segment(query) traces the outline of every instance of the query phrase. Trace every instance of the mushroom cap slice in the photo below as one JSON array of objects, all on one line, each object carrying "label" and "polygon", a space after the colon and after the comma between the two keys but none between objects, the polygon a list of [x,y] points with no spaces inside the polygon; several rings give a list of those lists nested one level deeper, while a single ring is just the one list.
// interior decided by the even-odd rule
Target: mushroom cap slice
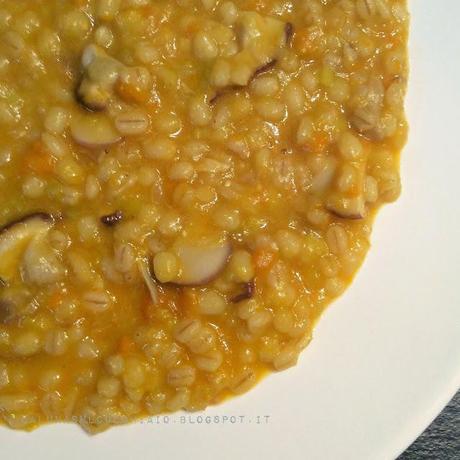
[{"label": "mushroom cap slice", "polygon": [[142,258],[137,261],[139,270],[144,281],[148,289],[151,298],[154,305],[158,305],[159,301],[159,295],[157,286],[155,281],[151,273],[149,263],[146,259]]},{"label": "mushroom cap slice", "polygon": [[271,58],[280,47],[285,46],[287,41],[286,32],[286,23],[276,18],[259,14],[255,12],[242,11],[236,23],[236,34],[240,47],[243,49],[249,50],[254,57],[259,56],[265,58]]},{"label": "mushroom cap slice", "polygon": [[28,283],[33,283],[39,285],[44,285],[57,282],[63,278],[66,273],[66,269],[54,251],[49,242],[44,238],[35,237],[30,242],[24,252],[21,265],[21,271],[24,281]]},{"label": "mushroom cap slice", "polygon": [[326,207],[329,212],[338,217],[345,219],[354,220],[358,220],[364,218],[366,214],[366,207],[364,198],[361,194],[360,196],[352,198],[335,197],[331,197],[328,201]]},{"label": "mushroom cap slice", "polygon": [[290,38],[291,28],[284,22],[276,18],[259,14],[260,13],[244,11],[239,14],[237,22],[235,24],[235,30],[236,40],[240,51],[224,60],[230,64],[231,68],[239,68],[247,70],[231,76],[229,81],[222,86],[230,88],[235,87],[243,87],[249,84],[253,78],[274,66],[282,48],[287,46]]},{"label": "mushroom cap slice", "polygon": [[81,61],[83,68],[87,68],[96,58],[105,57],[107,57],[107,53],[104,50],[104,49],[96,45],[92,44],[90,44],[84,49],[82,54]]},{"label": "mushroom cap slice", "polygon": [[232,251],[231,244],[227,241],[204,246],[180,245],[175,248],[175,253],[179,261],[181,268],[180,274],[174,282],[175,284],[187,286],[198,286],[206,284],[216,279],[226,266]]},{"label": "mushroom cap slice", "polygon": [[121,136],[115,128],[110,120],[106,116],[97,114],[82,114],[72,118],[70,128],[72,137],[77,144],[90,149],[97,149],[104,148],[117,143],[121,140]]},{"label": "mushroom cap slice", "polygon": [[106,109],[111,97],[110,92],[105,88],[98,84],[99,83],[92,82],[84,78],[77,89],[76,93],[77,101],[86,109],[92,111],[102,111]]},{"label": "mushroom cap slice", "polygon": [[50,214],[42,213],[35,213],[23,217],[20,219],[10,223],[0,229],[0,278],[7,281],[13,276],[19,265],[19,260],[28,243],[33,239],[45,236],[54,224],[54,219]]},{"label": "mushroom cap slice", "polygon": [[91,44],[83,50],[81,61],[82,71],[82,78],[76,90],[76,95],[77,101],[86,109],[92,111],[102,111],[106,109],[113,95],[113,88],[114,84],[118,78],[120,70],[123,66],[120,62],[110,56],[101,48],[95,45]]}]

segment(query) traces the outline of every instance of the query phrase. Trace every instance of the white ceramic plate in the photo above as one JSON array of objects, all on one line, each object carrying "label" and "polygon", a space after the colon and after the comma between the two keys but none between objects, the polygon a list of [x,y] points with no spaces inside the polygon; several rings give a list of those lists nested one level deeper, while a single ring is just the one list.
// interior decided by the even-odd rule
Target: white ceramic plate
[{"label": "white ceramic plate", "polygon": [[249,394],[207,411],[212,423],[200,423],[199,414],[190,415],[190,419],[153,419],[148,423],[125,426],[91,438],[74,426],[52,425],[29,434],[0,429],[1,458],[16,459],[141,459],[145,458],[182,459],[310,459],[373,460],[394,458],[411,443],[451,398],[460,385],[460,140],[460,30],[458,23],[460,4],[457,0],[412,1],[411,76],[408,110],[411,128],[410,141],[403,155],[403,196],[397,204],[385,208],[377,220],[373,236],[373,249],[351,289],[327,311],[317,329],[314,341],[304,353],[298,367],[267,379]]}]

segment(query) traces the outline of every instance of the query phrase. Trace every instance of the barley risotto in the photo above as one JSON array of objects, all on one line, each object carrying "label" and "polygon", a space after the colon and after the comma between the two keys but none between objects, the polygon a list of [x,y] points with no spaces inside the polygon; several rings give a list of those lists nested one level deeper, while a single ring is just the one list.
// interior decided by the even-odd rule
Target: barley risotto
[{"label": "barley risotto", "polygon": [[403,104],[407,73],[406,49],[408,18],[405,0],[0,0],[0,281],[0,421],[16,429],[29,429],[50,421],[75,421],[92,433],[148,415],[181,410],[198,410],[250,389],[266,371],[285,369],[295,364],[325,306],[345,290],[368,250],[373,216],[381,204],[395,200],[400,193],[399,154],[407,136]]}]

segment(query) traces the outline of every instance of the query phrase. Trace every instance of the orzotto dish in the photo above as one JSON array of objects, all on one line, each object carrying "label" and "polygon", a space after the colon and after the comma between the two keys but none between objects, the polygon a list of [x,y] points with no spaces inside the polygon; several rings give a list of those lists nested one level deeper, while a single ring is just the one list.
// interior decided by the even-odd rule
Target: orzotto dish
[{"label": "orzotto dish", "polygon": [[403,103],[406,85],[408,15],[405,0],[269,0],[263,1],[175,0],[1,0],[0,5],[0,194],[0,421],[13,428],[30,429],[48,421],[76,421],[92,433],[151,414],[184,410],[195,411],[251,388],[266,371],[282,370],[294,365],[311,338],[313,326],[326,305],[345,290],[366,254],[375,210],[400,195],[399,155],[407,137]]}]

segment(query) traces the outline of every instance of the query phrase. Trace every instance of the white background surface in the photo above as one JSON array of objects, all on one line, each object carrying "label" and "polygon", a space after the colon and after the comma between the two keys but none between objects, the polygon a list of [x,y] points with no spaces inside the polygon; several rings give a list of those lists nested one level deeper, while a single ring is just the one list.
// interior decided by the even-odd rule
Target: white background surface
[{"label": "white background surface", "polygon": [[[412,0],[411,77],[408,107],[411,128],[410,141],[403,155],[403,196],[397,204],[386,207],[377,220],[373,236],[373,247],[364,266],[351,289],[328,310],[317,328],[314,341],[304,353],[298,367],[267,379],[249,394],[209,410],[206,414],[223,416],[244,415],[247,423],[202,425],[194,424],[133,424],[91,438],[74,426],[49,426],[29,434],[0,429],[1,458],[9,459],[139,459],[150,458],[173,459],[266,459],[373,460],[394,458],[410,444],[444,406],[460,385],[460,140],[460,31],[458,23],[460,3],[455,0]],[[254,424],[255,415],[270,415],[268,423]]]}]

